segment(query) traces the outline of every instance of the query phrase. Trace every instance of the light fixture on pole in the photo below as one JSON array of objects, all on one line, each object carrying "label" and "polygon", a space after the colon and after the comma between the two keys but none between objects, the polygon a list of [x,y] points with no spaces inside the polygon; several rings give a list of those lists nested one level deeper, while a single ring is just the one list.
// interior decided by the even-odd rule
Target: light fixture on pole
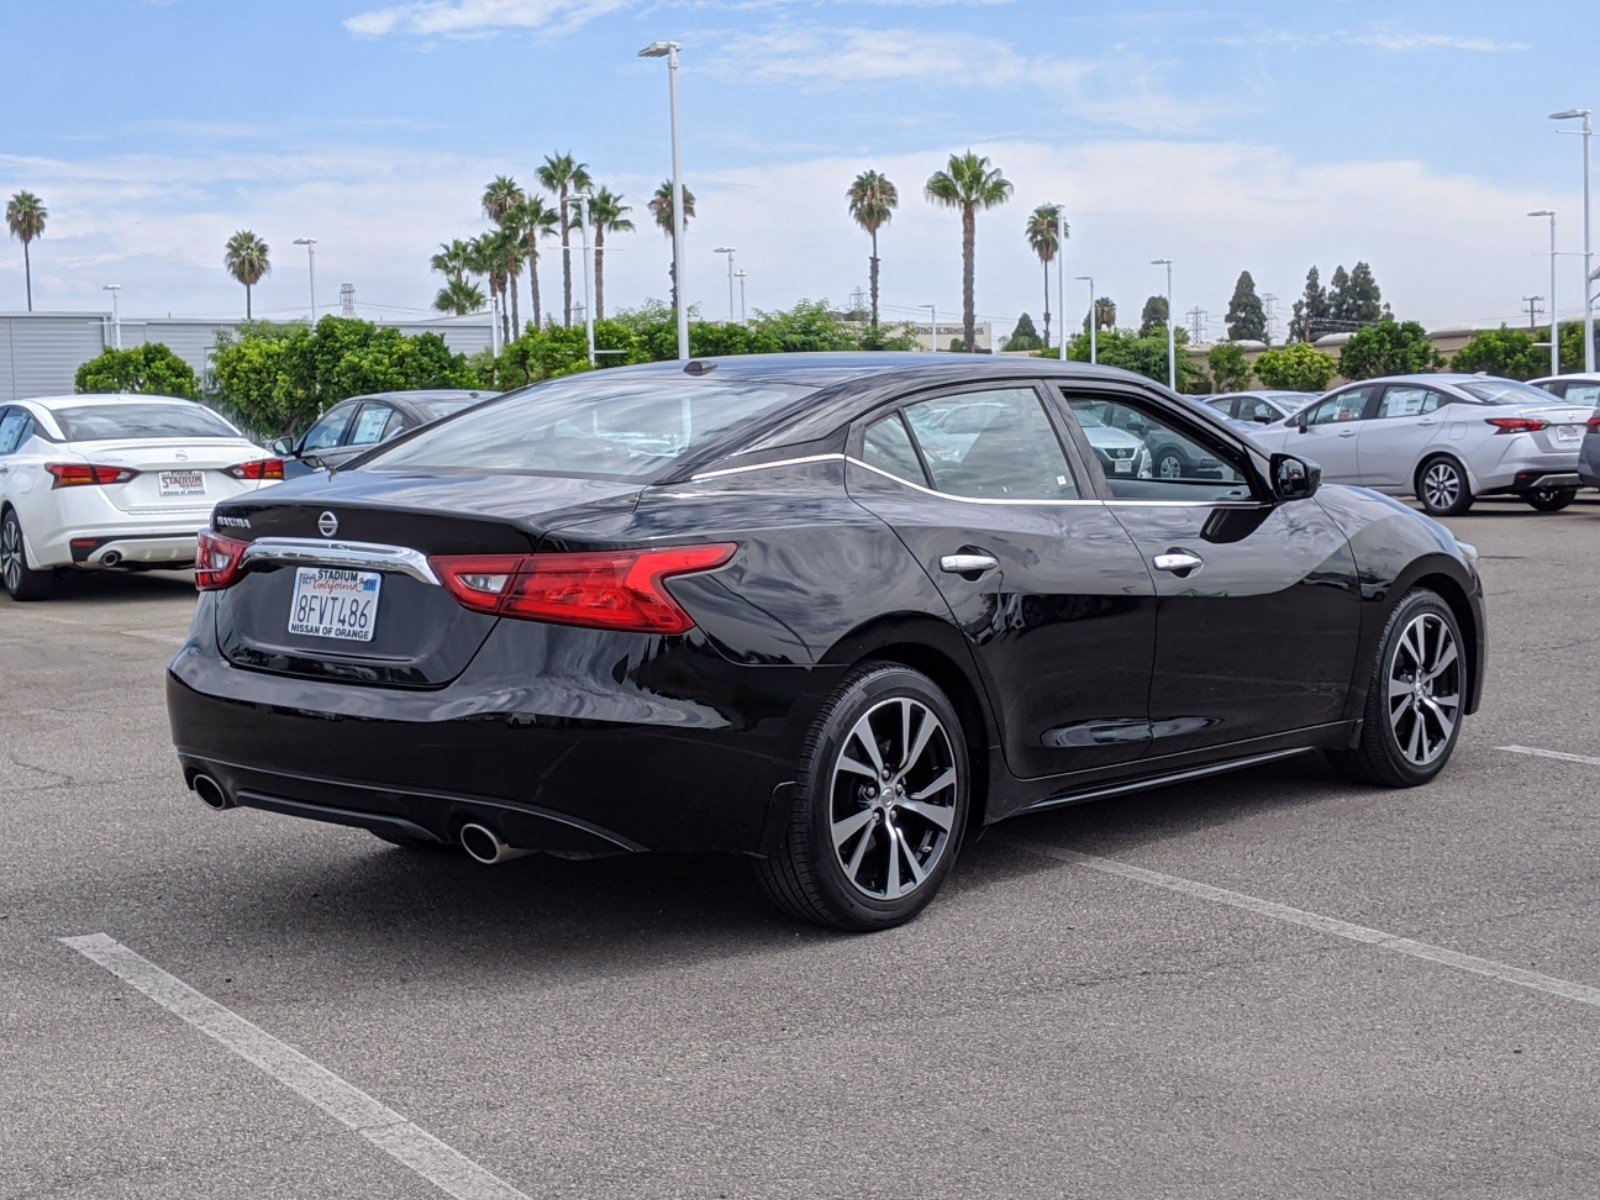
[{"label": "light fixture on pole", "polygon": [[1556,300],[1557,253],[1556,246],[1556,213],[1552,210],[1538,210],[1527,213],[1529,217],[1541,217],[1549,219],[1550,265],[1550,285],[1548,298],[1550,317],[1550,375],[1560,374],[1559,352],[1558,314]]},{"label": "light fixture on pole", "polygon": [[1584,306],[1584,372],[1592,374],[1595,370],[1594,299],[1589,290],[1588,281],[1593,278],[1594,266],[1592,259],[1590,186],[1591,182],[1591,143],[1593,132],[1591,111],[1585,108],[1567,110],[1551,114],[1549,119],[1558,121],[1582,119],[1581,136],[1583,140],[1583,250],[1585,286],[1583,290]]},{"label": "light fixture on pole", "polygon": [[746,294],[746,282],[748,271],[741,269],[734,274],[739,281],[739,310],[741,323],[747,323]]},{"label": "light fixture on pole", "polygon": [[314,325],[317,319],[316,304],[314,258],[314,248],[317,243],[317,238],[303,237],[294,240],[294,244],[306,246],[308,254],[308,270],[310,290],[310,306],[311,320]]},{"label": "light fixture on pole", "polygon": [[592,193],[577,192],[567,197],[567,203],[578,208],[578,220],[582,236],[584,316],[589,363],[592,368],[596,363],[595,337],[591,291],[591,258],[588,228],[589,204],[592,200]]},{"label": "light fixture on pole", "polygon": [[678,56],[682,45],[672,41],[657,41],[640,50],[637,56],[648,58],[666,58],[669,74],[669,87],[673,192],[673,266],[677,305],[678,360],[685,361],[690,357],[686,284],[684,272],[684,208],[680,153],[678,89]]},{"label": "light fixture on pole", "polygon": [[715,247],[714,253],[727,255],[728,294],[729,300],[729,321],[732,322],[734,318],[734,262],[735,248],[730,246]]},{"label": "light fixture on pole", "polygon": [[929,309],[930,315],[930,342],[932,351],[937,353],[939,349],[938,344],[938,333],[936,317],[936,310],[934,304],[924,304],[916,307]]},{"label": "light fixture on pole", "polygon": [[122,349],[122,342],[120,322],[119,293],[121,288],[120,284],[103,285],[103,289],[111,293],[113,311],[112,318],[114,346],[118,351]]},{"label": "light fixture on pole", "polygon": [[1097,331],[1098,319],[1094,281],[1092,276],[1076,276],[1075,281],[1084,281],[1088,283],[1090,304],[1088,323],[1090,340],[1090,359],[1091,365],[1097,363]]},{"label": "light fixture on pole", "polygon": [[1056,217],[1058,243],[1056,252],[1058,271],[1058,310],[1060,325],[1058,336],[1058,357],[1061,362],[1067,361],[1067,336],[1065,330],[1064,266],[1065,246],[1067,233],[1063,204],[1053,204],[1049,206],[1055,211]]},{"label": "light fixture on pole", "polygon": [[1162,265],[1166,267],[1167,285],[1166,297],[1168,306],[1167,316],[1169,388],[1176,391],[1176,351],[1172,285],[1172,259],[1164,258],[1151,261],[1151,265]]}]

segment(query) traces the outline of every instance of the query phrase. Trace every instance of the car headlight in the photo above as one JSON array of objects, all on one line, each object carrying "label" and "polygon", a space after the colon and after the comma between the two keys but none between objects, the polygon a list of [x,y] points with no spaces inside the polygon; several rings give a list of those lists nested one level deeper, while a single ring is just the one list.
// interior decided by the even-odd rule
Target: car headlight
[{"label": "car headlight", "polygon": [[1478,550],[1474,545],[1456,540],[1458,549],[1468,562],[1474,573],[1478,573],[1480,555]]}]

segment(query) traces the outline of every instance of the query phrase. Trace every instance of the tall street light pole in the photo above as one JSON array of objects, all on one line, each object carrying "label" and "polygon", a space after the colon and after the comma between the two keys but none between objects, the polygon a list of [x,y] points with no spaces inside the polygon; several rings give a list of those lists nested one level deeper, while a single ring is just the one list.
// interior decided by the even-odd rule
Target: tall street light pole
[{"label": "tall street light pole", "polygon": [[747,323],[746,294],[746,280],[748,272],[742,268],[734,274],[739,281],[739,310],[741,323]]},{"label": "tall street light pole", "polygon": [[1064,264],[1066,237],[1066,226],[1063,204],[1053,204],[1057,219],[1057,231],[1058,243],[1056,253],[1058,268],[1058,311],[1060,323],[1058,338],[1058,359],[1062,362],[1067,361],[1067,337],[1065,331],[1065,317]]},{"label": "tall street light pole", "polygon": [[658,41],[638,51],[639,57],[668,59],[672,168],[673,176],[673,266],[677,305],[678,360],[687,361],[690,356],[684,249],[684,210],[680,150],[678,86],[679,55],[681,44],[671,41]]},{"label": "tall street light pole", "polygon": [[1170,258],[1152,260],[1151,265],[1163,265],[1166,269],[1167,284],[1166,295],[1168,306],[1167,328],[1168,342],[1169,388],[1176,391],[1175,329],[1173,304],[1172,269],[1173,264]]},{"label": "tall street light pole", "polygon": [[1556,247],[1556,213],[1552,210],[1539,210],[1527,213],[1528,217],[1546,217],[1549,221],[1550,263],[1550,279],[1548,300],[1550,316],[1550,375],[1560,374],[1559,355],[1558,313],[1556,301],[1557,252]]},{"label": "tall street light pole", "polygon": [[119,350],[123,349],[120,322],[119,293],[122,285],[116,284],[103,285],[103,289],[111,293],[113,312],[112,320],[114,345],[115,349]]},{"label": "tall street light pole", "polygon": [[1089,314],[1090,356],[1091,365],[1097,363],[1097,318],[1095,289],[1093,277],[1088,275],[1075,277],[1075,281],[1084,281],[1088,282],[1090,303]]},{"label": "tall street light pole", "polygon": [[576,192],[569,196],[567,202],[576,207],[581,234],[581,251],[583,258],[583,288],[585,325],[589,365],[595,367],[596,357],[591,277],[590,246],[587,227],[588,223],[589,204],[593,194],[585,192]]},{"label": "tall street light pole", "polygon": [[1581,136],[1583,140],[1583,251],[1585,284],[1583,289],[1584,307],[1584,373],[1593,373],[1595,369],[1594,303],[1588,285],[1594,270],[1592,258],[1590,189],[1591,183],[1591,143],[1593,132],[1591,110],[1586,108],[1568,110],[1551,114],[1549,119],[1558,121],[1576,119],[1582,119]]},{"label": "tall street light pole", "polygon": [[314,260],[314,248],[317,242],[317,238],[302,237],[294,240],[294,245],[306,245],[308,256],[308,270],[310,290],[310,305],[311,323],[315,324],[317,319],[316,302]]},{"label": "tall street light pole", "polygon": [[729,302],[729,318],[730,324],[734,319],[734,262],[735,248],[730,246],[715,247],[714,253],[727,255],[728,292]]},{"label": "tall street light pole", "polygon": [[927,308],[930,313],[931,346],[932,352],[937,353],[939,349],[938,344],[938,336],[935,305],[931,304],[918,305],[919,308]]}]

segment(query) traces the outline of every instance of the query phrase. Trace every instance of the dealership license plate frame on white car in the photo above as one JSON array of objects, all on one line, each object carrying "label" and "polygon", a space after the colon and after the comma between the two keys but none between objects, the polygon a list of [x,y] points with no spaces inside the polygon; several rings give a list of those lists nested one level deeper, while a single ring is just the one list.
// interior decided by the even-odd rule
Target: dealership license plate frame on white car
[{"label": "dealership license plate frame on white car", "polygon": [[299,567],[297,571],[288,614],[287,627],[288,633],[349,641],[370,642],[374,637],[381,593],[381,573],[330,567]]},{"label": "dealership license plate frame on white car", "polygon": [[158,473],[158,483],[159,495],[164,498],[202,497],[206,495],[205,474],[203,470],[165,470]]},{"label": "dealership license plate frame on white car", "polygon": [[1586,431],[1584,425],[1575,425],[1562,424],[1555,426],[1555,439],[1558,443],[1567,444],[1574,444],[1581,443]]}]

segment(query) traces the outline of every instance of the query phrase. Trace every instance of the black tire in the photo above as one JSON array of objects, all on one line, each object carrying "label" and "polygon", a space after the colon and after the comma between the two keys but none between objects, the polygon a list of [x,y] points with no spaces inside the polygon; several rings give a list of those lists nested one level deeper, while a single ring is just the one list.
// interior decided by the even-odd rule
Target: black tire
[{"label": "black tire", "polygon": [[1434,517],[1455,516],[1464,514],[1471,508],[1475,500],[1465,471],[1457,460],[1446,455],[1438,455],[1426,461],[1419,467],[1415,481],[1415,493],[1426,511]]},{"label": "black tire", "polygon": [[0,519],[0,586],[12,600],[23,602],[47,599],[53,590],[54,574],[47,570],[36,570],[28,566],[22,528],[14,510],[7,509]]},{"label": "black tire", "polygon": [[[971,782],[970,754],[958,715],[942,691],[924,674],[896,664],[867,663],[850,672],[821,708],[803,742],[796,788],[782,846],[770,857],[755,860],[756,877],[775,906],[796,918],[842,930],[873,931],[895,927],[915,917],[933,898],[957,859],[970,806]],[[835,844],[835,822],[855,829]],[[873,756],[887,768],[887,781],[873,771]],[[870,751],[859,736],[862,729],[874,735]],[[907,749],[917,752],[910,763],[901,762]],[[935,820],[921,814],[937,809]],[[948,775],[951,782],[933,790]]]},{"label": "black tire", "polygon": [[[1186,455],[1175,447],[1169,446],[1161,449],[1156,455],[1152,470],[1156,479],[1184,479],[1190,477],[1190,466]],[[1170,463],[1171,473],[1167,473]]]},{"label": "black tire", "polygon": [[1578,488],[1550,488],[1531,491],[1522,497],[1531,507],[1540,512],[1557,512],[1567,507],[1576,499]]},{"label": "black tire", "polygon": [[[1367,697],[1359,740],[1353,749],[1329,753],[1330,760],[1340,772],[1357,781],[1391,787],[1413,787],[1429,782],[1445,767],[1459,737],[1463,708],[1470,684],[1465,646],[1453,612],[1437,593],[1424,587],[1408,592],[1390,614],[1374,661],[1370,664]],[[1456,651],[1450,664],[1434,678],[1419,680],[1426,692],[1390,694],[1390,680],[1402,686],[1407,660],[1415,661],[1416,655],[1402,647],[1402,639],[1409,636],[1418,622],[1422,622],[1421,648],[1425,660],[1430,651],[1445,644],[1429,633],[1429,629],[1444,629]],[[1429,739],[1438,739],[1426,762],[1417,762],[1406,744],[1414,734],[1414,721],[1422,720],[1421,747],[1427,752]],[[1426,669],[1411,674],[1427,676]]]},{"label": "black tire", "polygon": [[368,830],[374,837],[393,846],[409,851],[430,854],[446,854],[459,851],[460,847],[454,843],[440,842],[394,834],[377,830]]}]

